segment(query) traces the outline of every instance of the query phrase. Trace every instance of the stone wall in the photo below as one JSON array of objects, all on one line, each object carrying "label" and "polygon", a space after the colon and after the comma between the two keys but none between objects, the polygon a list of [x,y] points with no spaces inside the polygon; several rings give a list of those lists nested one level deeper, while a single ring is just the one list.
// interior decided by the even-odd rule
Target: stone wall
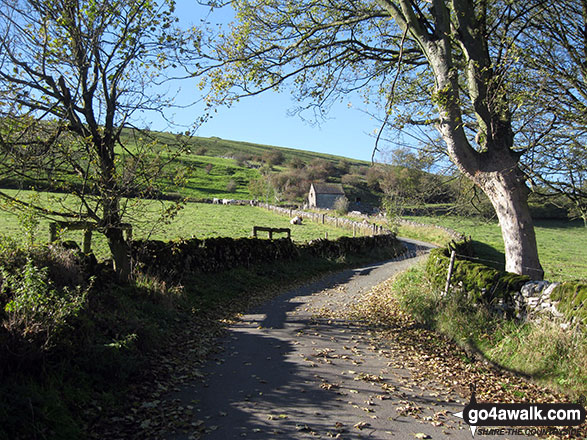
[{"label": "stone wall", "polygon": [[[472,301],[486,304],[497,314],[528,321],[545,318],[554,320],[564,328],[577,324],[583,329],[587,321],[587,284],[583,282],[568,282],[560,283],[545,281],[531,281],[528,277],[502,271],[468,259],[472,256],[465,250],[467,241],[450,244],[456,246],[457,258],[454,265],[450,283],[451,288],[464,290]],[[450,257],[451,247],[433,249],[427,264],[426,270],[437,289],[444,289]]]},{"label": "stone wall", "polygon": [[292,218],[297,216],[303,219],[319,223],[331,225],[353,231],[355,236],[362,235],[373,235],[392,234],[392,231],[374,222],[370,221],[369,217],[364,216],[362,221],[357,221],[346,218],[342,218],[321,213],[306,211],[297,209],[280,207],[264,203],[259,203],[258,206],[282,215]]},{"label": "stone wall", "polygon": [[[494,307],[496,311],[510,314],[519,319],[530,320],[538,318],[542,315],[546,315],[561,320],[564,318],[564,314],[557,309],[558,301],[551,299],[551,294],[559,284],[546,281],[529,281],[522,286],[519,292],[515,292],[509,300],[500,299]],[[568,323],[563,323],[563,327],[568,326]]]},{"label": "stone wall", "polygon": [[514,293],[509,302],[502,302],[498,307],[513,312],[518,319],[528,320],[539,319],[546,317],[553,319],[560,323],[562,328],[567,328],[572,325],[579,325],[584,327],[587,322],[586,298],[587,284],[580,282],[566,282],[562,283],[545,281],[530,281],[523,285],[519,292]]},{"label": "stone wall", "polygon": [[335,240],[318,239],[302,244],[297,244],[289,239],[265,240],[267,239],[218,237],[201,240],[195,238],[168,242],[153,240],[134,240],[131,245],[133,262],[141,266],[142,270],[169,278],[176,278],[188,273],[210,273],[242,267],[250,267],[258,264],[289,260],[311,256],[328,259],[338,259],[343,257],[366,254],[375,249],[383,251],[391,258],[403,255],[406,249],[393,233],[367,237],[341,237]]}]

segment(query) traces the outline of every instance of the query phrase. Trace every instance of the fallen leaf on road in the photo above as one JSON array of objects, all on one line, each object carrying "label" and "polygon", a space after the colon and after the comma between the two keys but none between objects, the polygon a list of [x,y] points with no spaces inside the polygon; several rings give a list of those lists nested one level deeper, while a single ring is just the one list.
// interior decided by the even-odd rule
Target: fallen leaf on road
[{"label": "fallen leaf on road", "polygon": [[359,422],[354,425],[353,426],[358,429],[361,430],[369,426],[370,426],[370,424],[366,422]]}]

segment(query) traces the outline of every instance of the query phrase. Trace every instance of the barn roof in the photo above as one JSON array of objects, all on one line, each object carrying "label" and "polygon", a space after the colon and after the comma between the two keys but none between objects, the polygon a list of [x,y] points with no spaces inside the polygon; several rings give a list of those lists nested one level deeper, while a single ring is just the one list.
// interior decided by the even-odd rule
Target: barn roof
[{"label": "barn roof", "polygon": [[316,183],[312,183],[317,194],[338,194],[343,195],[345,194],[343,189],[342,184],[336,184]]}]

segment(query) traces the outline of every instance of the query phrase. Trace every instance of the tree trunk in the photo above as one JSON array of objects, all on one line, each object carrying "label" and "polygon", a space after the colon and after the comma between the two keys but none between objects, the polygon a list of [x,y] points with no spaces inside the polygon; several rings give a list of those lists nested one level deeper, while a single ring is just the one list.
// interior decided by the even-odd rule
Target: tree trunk
[{"label": "tree trunk", "polygon": [[105,233],[114,263],[114,269],[117,274],[119,279],[125,281],[129,279],[131,273],[130,250],[129,245],[124,238],[122,228],[111,227],[106,230]]},{"label": "tree trunk", "polygon": [[464,174],[472,180],[486,194],[493,206],[498,217],[505,249],[506,265],[506,271],[527,276],[535,280],[542,280],[544,273],[539,261],[538,251],[533,223],[528,204],[529,189],[526,185],[524,176],[519,167],[514,153],[505,148],[492,154],[484,153],[474,153],[468,144],[458,144],[464,141],[464,137],[445,125],[441,132],[447,144],[450,158]]},{"label": "tree trunk", "polygon": [[488,110],[490,134],[480,132],[486,137],[485,146],[486,151],[481,153],[472,148],[463,128],[457,76],[448,49],[449,41],[434,41],[424,46],[436,78],[435,100],[439,109],[440,121],[437,127],[446,143],[448,155],[456,166],[478,186],[483,190],[490,200],[498,217],[505,246],[506,270],[514,273],[527,275],[539,281],[543,278],[543,270],[539,262],[536,240],[527,200],[528,192],[524,177],[518,165],[519,158],[511,149],[513,138],[509,116]]},{"label": "tree trunk", "polygon": [[529,191],[523,180],[521,173],[517,167],[489,173],[480,173],[477,180],[485,193],[489,198],[498,217],[505,248],[506,262],[506,271],[519,274],[527,275],[534,280],[542,280],[544,273],[539,261],[538,252],[534,228],[527,200]]}]

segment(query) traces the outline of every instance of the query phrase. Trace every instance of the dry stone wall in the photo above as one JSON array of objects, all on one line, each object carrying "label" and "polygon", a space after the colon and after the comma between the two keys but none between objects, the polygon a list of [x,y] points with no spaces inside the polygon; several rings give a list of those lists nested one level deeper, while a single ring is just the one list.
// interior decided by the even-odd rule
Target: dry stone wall
[{"label": "dry stone wall", "polygon": [[393,233],[375,236],[363,237],[342,237],[336,240],[317,239],[305,244],[297,244],[289,239],[279,239],[273,240],[250,238],[236,238],[222,237],[203,240],[193,239],[168,242],[152,240],[138,240],[131,243],[133,261],[146,271],[166,277],[180,276],[186,273],[209,272],[218,272],[239,267],[248,267],[258,264],[296,259],[307,255],[329,259],[336,259],[348,256],[365,254],[375,249],[383,251],[390,257],[398,256],[406,250]]},{"label": "dry stone wall", "polygon": [[[522,286],[519,291],[514,292],[508,299],[500,299],[494,306],[494,311],[511,315],[519,319],[526,320],[538,319],[542,316],[546,315],[553,318],[564,321],[564,314],[559,311],[557,307],[559,301],[552,300],[551,295],[559,284],[546,281],[529,281]],[[569,324],[563,322],[561,326],[565,327]]]},{"label": "dry stone wall", "polygon": [[[528,321],[546,318],[558,322],[563,329],[578,324],[582,329],[587,322],[587,284],[579,282],[566,282],[562,284],[548,281],[531,281],[526,277],[501,271],[479,263],[468,260],[467,252],[463,250],[468,242],[460,242],[451,244],[456,247],[457,257],[455,262],[450,284],[452,288],[464,290],[472,300],[486,303],[497,314]],[[438,288],[443,289],[447,274],[451,249],[447,247],[433,250],[426,266],[426,270]]]},{"label": "dry stone wall", "polygon": [[293,218],[297,216],[303,219],[346,229],[354,231],[354,235],[373,235],[392,234],[392,231],[374,222],[367,216],[362,216],[362,221],[358,221],[320,213],[276,206],[260,202],[258,206],[276,213]]}]

